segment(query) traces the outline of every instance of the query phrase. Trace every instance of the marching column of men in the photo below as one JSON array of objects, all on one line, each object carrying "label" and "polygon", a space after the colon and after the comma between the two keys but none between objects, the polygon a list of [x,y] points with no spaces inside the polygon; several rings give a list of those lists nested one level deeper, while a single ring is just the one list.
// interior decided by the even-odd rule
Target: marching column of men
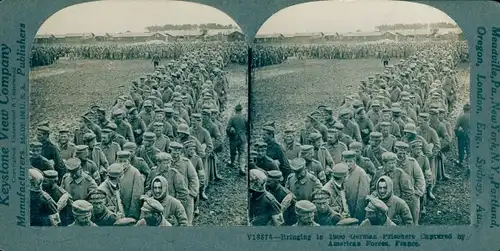
[{"label": "marching column of men", "polygon": [[55,143],[49,138],[52,131],[50,122],[39,123],[37,139],[31,141],[30,152],[31,226],[159,226],[191,226],[196,224],[196,218],[199,214],[200,200],[210,200],[205,192],[208,186],[223,179],[218,170],[220,162],[219,157],[225,148],[223,134],[228,136],[231,159],[229,165],[238,169],[241,175],[246,175],[246,164],[243,157],[245,153],[247,120],[242,113],[243,108],[239,103],[224,129],[221,113],[227,108],[228,82],[223,69],[227,63],[216,50],[204,50],[189,53],[177,60],[168,62],[166,66],[157,64],[153,73],[132,82],[129,93],[118,98],[112,108],[108,110],[95,105],[79,119],[78,127],[73,132],[68,128],[61,128]]},{"label": "marching column of men", "polygon": [[[459,86],[455,68],[457,64],[450,50],[436,48],[421,51],[392,65],[384,65],[384,71],[361,81],[359,95],[349,95],[338,109],[323,104],[305,118],[304,128],[295,128],[291,125],[285,125],[282,144],[275,143],[276,126],[274,122],[265,123],[250,153],[250,225],[264,226],[375,225],[393,226],[398,225],[418,225],[422,215],[427,213],[426,206],[429,200],[440,200],[434,193],[435,186],[450,179],[445,168],[451,166],[446,155],[450,150],[453,135],[457,138],[459,155],[458,166],[465,167],[469,153],[469,105],[465,104],[454,128],[447,120],[457,105],[457,93]],[[338,110],[338,117],[333,117],[333,110]]]}]

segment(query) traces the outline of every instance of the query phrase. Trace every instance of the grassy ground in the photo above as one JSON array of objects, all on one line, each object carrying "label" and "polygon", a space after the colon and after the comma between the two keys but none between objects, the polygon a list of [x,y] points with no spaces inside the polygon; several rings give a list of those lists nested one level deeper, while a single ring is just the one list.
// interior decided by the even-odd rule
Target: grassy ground
[{"label": "grassy ground", "polygon": [[[63,127],[75,128],[77,117],[88,111],[91,105],[95,104],[106,108],[111,107],[116,97],[127,92],[128,87],[132,80],[152,71],[152,65],[149,60],[103,61],[84,60],[72,61],[62,60],[53,65],[33,69],[30,73],[30,135],[33,136],[35,125],[44,120],[49,120],[53,131]],[[207,194],[211,199],[200,204],[200,216],[196,219],[194,224],[198,226],[230,226],[247,225],[247,185],[246,178],[239,176],[237,170],[221,165],[219,171],[225,179],[209,187]],[[228,70],[228,77],[230,84],[229,110],[224,116],[226,122],[236,102],[241,102],[244,108],[247,104],[247,86],[245,81],[246,67],[237,65],[229,65]],[[224,161],[228,158],[228,148],[220,158]]]},{"label": "grassy ground", "polygon": [[[275,121],[278,131],[282,132],[287,124],[293,125],[297,128],[302,126],[306,115],[316,109],[320,103],[334,107],[339,107],[345,95],[356,94],[359,81],[383,70],[379,60],[373,59],[341,60],[299,60],[293,59],[281,64],[260,68],[253,73],[254,79],[251,90],[251,104],[252,124],[256,127],[268,121]],[[447,161],[447,171],[453,179],[445,183],[438,183],[435,193],[438,198],[435,202],[431,202],[427,209],[428,213],[421,218],[421,225],[470,225],[470,182],[464,174],[463,169],[456,168],[451,161]],[[468,101],[469,75],[468,69],[463,66],[460,72],[461,90],[461,103]],[[456,150],[448,157],[454,160]],[[451,117],[456,118],[456,112]],[[279,141],[281,135],[277,135]]]}]

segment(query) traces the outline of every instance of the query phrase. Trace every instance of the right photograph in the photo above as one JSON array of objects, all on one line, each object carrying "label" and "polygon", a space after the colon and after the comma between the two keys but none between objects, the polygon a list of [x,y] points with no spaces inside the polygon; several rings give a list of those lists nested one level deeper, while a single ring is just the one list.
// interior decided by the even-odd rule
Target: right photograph
[{"label": "right photograph", "polygon": [[399,226],[440,225],[457,226],[470,224],[470,180],[469,151],[470,147],[469,102],[470,68],[467,42],[460,27],[443,11],[421,4],[393,1],[329,1],[296,5],[277,12],[262,25],[255,38],[252,53],[252,76],[249,105],[250,116],[249,181],[249,224],[253,226]]}]

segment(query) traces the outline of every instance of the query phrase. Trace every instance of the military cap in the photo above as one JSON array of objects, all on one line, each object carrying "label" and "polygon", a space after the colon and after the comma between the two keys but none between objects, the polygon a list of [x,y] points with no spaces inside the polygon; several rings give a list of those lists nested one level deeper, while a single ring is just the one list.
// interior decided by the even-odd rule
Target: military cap
[{"label": "military cap", "polygon": [[325,107],[324,111],[325,111],[330,114],[331,112],[332,114],[333,110],[331,107]]},{"label": "military cap", "polygon": [[178,142],[174,141],[170,143],[170,147],[173,149],[182,149],[184,147],[183,144],[182,144]]},{"label": "military cap", "polygon": [[261,129],[267,132],[274,133],[275,133],[275,128],[271,126],[265,126]]},{"label": "military cap", "polygon": [[58,172],[54,170],[47,170],[43,171],[43,178],[46,179],[54,180],[58,180]]},{"label": "military cap", "polygon": [[263,141],[260,140],[255,143],[256,148],[267,148],[267,143],[266,143]]},{"label": "military cap", "polygon": [[93,202],[96,203],[101,202],[105,202],[106,200],[106,196],[107,196],[105,192],[99,189],[94,189],[88,194],[87,199],[87,201],[91,203]]},{"label": "military cap", "polygon": [[60,129],[59,132],[59,134],[68,134],[70,131],[67,129]]},{"label": "military cap", "polygon": [[292,170],[294,171],[298,171],[304,168],[306,163],[304,159],[299,157],[300,158],[296,158],[290,161],[290,165]]},{"label": "military cap", "polygon": [[384,122],[380,122],[380,126],[386,127],[391,126],[391,123],[386,121],[382,121]]},{"label": "military cap", "polygon": [[378,139],[379,139],[379,140],[383,138],[383,135],[379,132],[371,132],[369,136],[370,138],[371,139],[375,139],[373,140]]},{"label": "military cap", "polygon": [[359,107],[358,109],[357,107],[355,114],[359,114],[362,112],[360,111],[365,111],[365,108],[363,107]]},{"label": "military cap", "polygon": [[283,179],[282,172],[278,170],[271,170],[267,172],[267,175],[269,179],[282,181]]},{"label": "military cap", "polygon": [[129,151],[121,150],[123,151],[118,151],[116,154],[118,158],[129,158],[131,154]]},{"label": "military cap", "polygon": [[145,100],[143,104],[143,107],[152,107],[153,106],[153,102],[150,100]]},{"label": "military cap", "polygon": [[172,160],[172,156],[168,153],[164,152],[161,152],[157,154],[156,155],[157,160],[161,161],[166,160]]},{"label": "military cap", "polygon": [[137,149],[137,145],[133,142],[126,142],[123,146],[123,150],[133,150]]},{"label": "military cap", "polygon": [[112,112],[112,116],[115,116],[122,115],[126,112],[122,109],[116,109]]},{"label": "military cap", "polygon": [[163,113],[166,111],[164,109],[158,108],[153,111],[156,113]]},{"label": "military cap", "polygon": [[364,103],[360,100],[358,99],[354,99],[356,100],[353,100],[352,105],[355,106],[362,106],[363,104]]},{"label": "military cap", "polygon": [[329,202],[330,198],[331,198],[331,194],[327,190],[319,189],[320,190],[316,190],[313,194],[313,198],[312,200],[313,202],[322,203]]},{"label": "military cap", "polygon": [[388,211],[388,207],[387,206],[384,202],[379,199],[375,198],[371,198],[366,208],[365,207],[365,211],[372,211],[370,212],[380,211],[385,213]]},{"label": "military cap", "polygon": [[394,160],[397,158],[397,155],[392,152],[386,152],[382,153],[382,159],[383,161]]},{"label": "military cap", "polygon": [[332,174],[334,177],[341,178],[345,177],[348,173],[348,169],[349,169],[346,163],[342,162],[339,163],[334,165],[332,170]]},{"label": "military cap", "polygon": [[341,123],[336,123],[332,126],[336,129],[339,130],[343,130],[344,129],[344,125]]},{"label": "military cap", "polygon": [[296,214],[299,215],[307,215],[315,212],[316,208],[316,206],[311,202],[307,200],[301,200],[297,202],[296,202],[295,206]]},{"label": "military cap", "polygon": [[392,113],[392,110],[389,108],[384,108],[383,110],[382,108],[382,113]]},{"label": "military cap", "polygon": [[204,115],[211,115],[211,109],[202,109],[201,114]]},{"label": "military cap", "polygon": [[322,135],[319,133],[318,133],[314,132],[316,133],[312,133],[309,135],[309,139],[313,141],[316,141],[322,138]]},{"label": "military cap", "polygon": [[439,109],[430,109],[429,112],[430,115],[437,115],[439,113],[438,110]]},{"label": "military cap", "polygon": [[133,218],[121,218],[119,219],[112,225],[117,226],[133,226],[135,225],[137,221]]},{"label": "military cap", "polygon": [[381,105],[379,101],[377,100],[373,100],[371,106],[372,107],[380,107]]},{"label": "military cap", "polygon": [[307,117],[309,119],[312,121],[316,121],[316,116],[315,118],[316,113],[310,113],[312,114],[308,114]]},{"label": "military cap", "polygon": [[429,117],[429,113],[419,113],[418,116],[424,118],[428,118]]},{"label": "military cap", "polygon": [[441,105],[438,109],[439,112],[441,113],[445,113],[446,111],[447,110],[443,107]]},{"label": "military cap", "polygon": [[94,133],[88,132],[90,133],[85,133],[83,136],[83,141],[86,142],[90,141],[96,138],[96,135]]},{"label": "military cap", "polygon": [[76,150],[76,153],[80,153],[85,152],[88,150],[88,146],[86,145],[77,145],[75,146]]},{"label": "military cap", "polygon": [[202,117],[200,113],[194,113],[190,115],[193,117],[191,118],[199,119],[203,118]]},{"label": "military cap", "polygon": [[90,214],[93,208],[92,204],[84,200],[77,200],[72,203],[72,211],[74,215],[86,215]]},{"label": "military cap", "polygon": [[343,159],[351,159],[356,157],[356,152],[355,152],[351,150],[346,150],[348,151],[343,151],[342,154]]},{"label": "military cap", "polygon": [[115,131],[117,129],[117,125],[115,123],[111,122],[109,123],[105,126],[113,131]]},{"label": "military cap", "polygon": [[403,111],[402,110],[400,107],[396,106],[394,106],[396,104],[391,105],[393,106],[392,109],[391,109],[394,115],[395,114],[399,114]]},{"label": "military cap", "polygon": [[402,148],[406,149],[410,146],[408,144],[402,141],[396,141],[395,143],[395,147],[398,148]]},{"label": "military cap", "polygon": [[197,146],[195,142],[196,141],[190,140],[187,141],[183,143],[184,148],[189,149],[187,148],[194,147],[196,148]]},{"label": "military cap", "polygon": [[401,99],[403,101],[410,101],[410,97],[408,96],[402,96]]},{"label": "military cap", "polygon": [[173,114],[174,113],[174,109],[172,107],[168,107],[164,109],[164,112],[168,114]]},{"label": "military cap", "polygon": [[349,149],[351,150],[355,150],[362,149],[363,147],[362,143],[360,142],[355,141],[353,142],[349,145]]},{"label": "military cap", "polygon": [[183,124],[179,124],[177,128],[177,133],[183,133],[189,135],[190,135],[189,128],[190,127],[186,124],[182,123]]},{"label": "military cap", "polygon": [[249,187],[250,189],[258,192],[262,192],[265,191],[265,184],[267,180],[267,175],[262,171],[258,169],[251,169],[249,173]]},{"label": "military cap", "polygon": [[128,100],[124,103],[125,107],[135,107],[135,104],[132,100]]},{"label": "military cap", "polygon": [[157,122],[159,121],[153,123],[154,128],[155,127],[163,127],[164,125],[164,123],[162,122]]},{"label": "military cap", "polygon": [[413,148],[418,148],[418,147],[422,148],[423,146],[423,142],[419,139],[417,139],[415,140],[411,142],[410,141],[410,146]]},{"label": "military cap", "polygon": [[34,168],[30,168],[29,171],[30,182],[32,180],[34,182],[40,183],[42,182],[44,177],[43,176],[42,172],[38,169]]},{"label": "military cap", "polygon": [[148,197],[149,198],[144,199],[144,201],[141,211],[146,212],[153,212],[161,214],[163,214],[164,210],[164,208],[161,203],[156,200],[152,198]]},{"label": "military cap", "polygon": [[113,132],[114,131],[108,128],[105,128],[101,130],[101,133],[106,134]]},{"label": "military cap", "polygon": [[32,148],[42,148],[43,146],[44,145],[40,142],[37,141],[33,142],[30,144],[31,149]]},{"label": "military cap", "polygon": [[64,162],[67,169],[71,171],[74,170],[75,170],[81,167],[81,160],[78,158],[70,158]]},{"label": "military cap", "polygon": [[312,151],[314,147],[311,145],[301,145],[300,147],[302,152]]},{"label": "military cap", "polygon": [[359,222],[359,220],[355,218],[346,218],[341,220],[335,225],[340,226],[348,226],[357,225]]},{"label": "military cap", "polygon": [[284,131],[284,133],[293,133],[295,132],[295,128],[292,126],[290,125],[286,127]]},{"label": "military cap", "polygon": [[47,126],[40,126],[36,129],[39,131],[46,133],[50,133],[50,128]]},{"label": "military cap", "polygon": [[152,132],[145,132],[143,135],[143,140],[154,140],[156,139],[156,135]]},{"label": "military cap", "polygon": [[174,97],[173,101],[176,102],[182,102],[182,98],[179,96],[175,97]]},{"label": "military cap", "polygon": [[348,115],[351,113],[351,110],[347,108],[342,108],[339,112],[339,116],[343,116]]},{"label": "military cap", "polygon": [[404,129],[403,131],[407,133],[417,134],[416,129],[416,128],[415,124],[411,123],[407,123],[406,125],[405,123]]},{"label": "military cap", "polygon": [[123,173],[124,169],[123,165],[119,163],[113,163],[107,168],[108,176],[116,178],[120,177]]}]

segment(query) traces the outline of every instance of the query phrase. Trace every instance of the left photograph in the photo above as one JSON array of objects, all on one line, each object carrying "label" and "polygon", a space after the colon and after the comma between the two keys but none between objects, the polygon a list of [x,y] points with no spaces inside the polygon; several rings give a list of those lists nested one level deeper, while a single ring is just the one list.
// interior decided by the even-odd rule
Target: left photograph
[{"label": "left photograph", "polygon": [[247,112],[248,102],[247,67],[248,49],[243,32],[227,14],[208,6],[183,2],[98,2],[69,6],[54,14],[43,23],[36,35],[31,54],[29,123],[30,147],[30,225],[35,227],[60,226],[247,226]]}]

